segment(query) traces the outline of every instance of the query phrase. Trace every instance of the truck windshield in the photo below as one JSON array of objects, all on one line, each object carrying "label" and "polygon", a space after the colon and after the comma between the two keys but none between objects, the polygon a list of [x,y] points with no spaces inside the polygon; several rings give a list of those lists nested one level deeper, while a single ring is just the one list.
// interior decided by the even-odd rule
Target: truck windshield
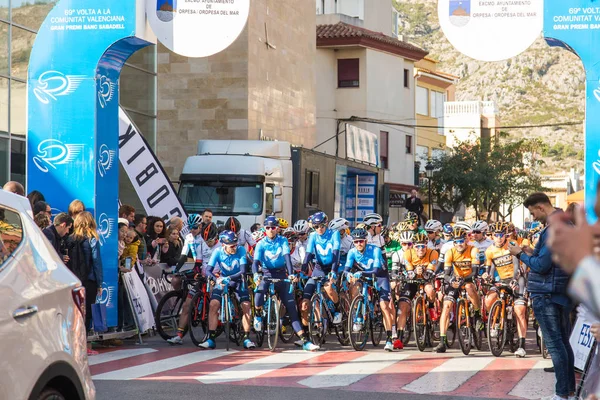
[{"label": "truck windshield", "polygon": [[179,192],[180,199],[183,203],[187,213],[199,213],[208,208],[212,210],[215,215],[258,215],[262,214],[263,204],[263,187],[262,183],[237,182],[182,182]]}]

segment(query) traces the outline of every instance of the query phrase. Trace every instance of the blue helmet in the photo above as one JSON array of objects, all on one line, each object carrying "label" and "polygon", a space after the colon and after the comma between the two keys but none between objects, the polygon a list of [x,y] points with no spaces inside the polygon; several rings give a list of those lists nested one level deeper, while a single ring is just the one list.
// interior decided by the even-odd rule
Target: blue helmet
[{"label": "blue helmet", "polygon": [[452,234],[453,232],[453,226],[451,224],[447,223],[443,225],[443,233],[446,234]]},{"label": "blue helmet", "polygon": [[363,240],[367,238],[368,234],[366,230],[358,228],[352,231],[351,234],[353,240]]},{"label": "blue helmet", "polygon": [[265,220],[263,225],[266,227],[279,227],[279,223],[278,219],[274,216],[268,216]]},{"label": "blue helmet", "polygon": [[237,244],[238,242],[238,237],[235,232],[231,231],[224,231],[220,234],[219,239],[222,244],[229,245]]},{"label": "blue helmet", "polygon": [[201,225],[202,221],[202,219],[201,215],[197,214],[190,214],[188,217],[187,223],[190,229],[194,229]]},{"label": "blue helmet", "polygon": [[313,225],[329,224],[328,223],[328,219],[327,215],[323,212],[316,212],[312,217],[312,221]]}]

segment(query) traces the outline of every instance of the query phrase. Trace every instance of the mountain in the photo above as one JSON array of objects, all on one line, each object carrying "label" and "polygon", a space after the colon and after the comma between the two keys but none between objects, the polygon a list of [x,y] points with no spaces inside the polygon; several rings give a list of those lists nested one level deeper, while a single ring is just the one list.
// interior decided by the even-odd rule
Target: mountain
[{"label": "mountain", "polygon": [[[474,60],[457,51],[448,41],[439,26],[436,0],[394,0],[394,5],[400,14],[399,30],[404,39],[414,43],[429,51],[430,57],[440,61],[439,70],[461,77],[457,87],[456,100],[492,100],[496,102],[503,126],[513,126],[551,124],[583,121],[585,105],[585,76],[582,64],[577,56],[562,48],[548,46],[541,36],[528,50],[513,58],[499,62],[485,62]],[[539,138],[544,144],[540,150],[546,165],[543,172],[553,172],[567,170],[572,167],[583,170],[583,123],[579,125],[520,129],[502,129],[514,137]]]}]

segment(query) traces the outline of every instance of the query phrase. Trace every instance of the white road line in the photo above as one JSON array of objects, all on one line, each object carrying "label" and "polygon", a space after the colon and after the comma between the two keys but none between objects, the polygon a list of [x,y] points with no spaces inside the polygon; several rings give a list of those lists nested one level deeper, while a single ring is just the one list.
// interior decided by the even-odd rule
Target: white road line
[{"label": "white road line", "polygon": [[556,382],[554,374],[545,372],[542,369],[553,365],[551,360],[539,360],[533,367],[509,393],[509,395],[528,399],[538,399],[547,396],[551,396],[554,394],[555,382]]},{"label": "white road line", "polygon": [[494,360],[496,358],[490,357],[459,357],[450,359],[432,370],[427,374],[404,386],[403,389],[421,394],[434,393],[450,392],[455,390],[474,375]]},{"label": "white road line", "polygon": [[291,365],[305,361],[323,354],[323,352],[287,351],[279,353],[222,370],[211,373],[197,378],[198,381],[207,384],[242,381],[254,378]]},{"label": "white road line", "polygon": [[126,380],[135,379],[154,374],[174,369],[201,362],[236,353],[236,351],[214,350],[210,351],[198,351],[191,353],[135,366],[100,374],[92,377],[94,380]]},{"label": "white road line", "polygon": [[88,362],[90,366],[96,365],[108,362],[115,361],[145,354],[156,352],[157,350],[150,348],[140,348],[138,349],[134,349],[118,350],[88,357]]},{"label": "white road line", "polygon": [[298,383],[311,388],[321,388],[347,386],[357,382],[362,379],[398,362],[410,356],[410,354],[386,353],[377,352],[368,354],[359,358],[341,364],[300,381]]}]

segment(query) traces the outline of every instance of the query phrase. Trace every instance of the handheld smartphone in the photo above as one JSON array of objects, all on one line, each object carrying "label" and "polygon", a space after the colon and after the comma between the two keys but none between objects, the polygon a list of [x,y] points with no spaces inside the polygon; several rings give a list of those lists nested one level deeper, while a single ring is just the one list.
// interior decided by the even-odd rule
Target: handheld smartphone
[{"label": "handheld smartphone", "polygon": [[510,241],[510,244],[513,246],[517,246],[517,243],[513,241]]},{"label": "handheld smartphone", "polygon": [[125,260],[125,268],[129,270],[131,270],[132,266],[132,259],[131,257],[127,257]]}]

